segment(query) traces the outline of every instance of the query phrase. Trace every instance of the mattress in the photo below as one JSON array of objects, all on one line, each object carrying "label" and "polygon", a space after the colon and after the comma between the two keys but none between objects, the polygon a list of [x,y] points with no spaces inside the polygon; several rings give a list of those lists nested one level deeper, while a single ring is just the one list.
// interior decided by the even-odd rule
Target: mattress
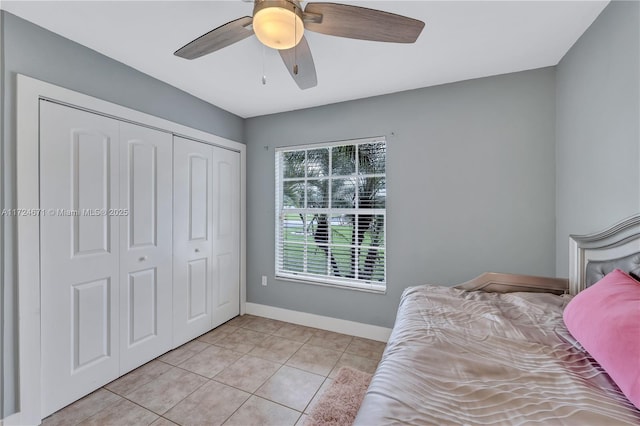
[{"label": "mattress", "polygon": [[568,301],[567,297],[543,293],[497,293],[475,292],[436,286],[421,286],[406,289],[402,297],[393,331],[354,424],[365,426],[395,424],[431,425],[519,425],[542,424],[567,425],[640,425],[640,412],[626,398],[600,366],[572,337],[564,325],[561,312]]}]

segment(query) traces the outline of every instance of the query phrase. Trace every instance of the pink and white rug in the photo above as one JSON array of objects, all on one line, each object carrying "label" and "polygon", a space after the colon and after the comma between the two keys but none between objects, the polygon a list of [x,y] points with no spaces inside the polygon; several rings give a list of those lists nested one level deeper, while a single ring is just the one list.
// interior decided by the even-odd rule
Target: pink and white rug
[{"label": "pink and white rug", "polygon": [[339,370],[337,375],[333,382],[320,398],[310,413],[303,426],[350,426],[354,421],[372,377],[372,375],[349,367],[344,367]]}]

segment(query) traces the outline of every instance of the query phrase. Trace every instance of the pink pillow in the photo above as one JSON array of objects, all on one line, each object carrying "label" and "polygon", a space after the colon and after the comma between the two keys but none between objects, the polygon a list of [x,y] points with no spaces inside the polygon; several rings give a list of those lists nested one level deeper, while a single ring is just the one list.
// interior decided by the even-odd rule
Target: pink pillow
[{"label": "pink pillow", "polygon": [[615,382],[621,390],[636,407],[640,408],[640,282],[617,268],[592,286],[581,292],[572,299],[564,310],[563,317],[567,328],[576,339],[603,368]]}]

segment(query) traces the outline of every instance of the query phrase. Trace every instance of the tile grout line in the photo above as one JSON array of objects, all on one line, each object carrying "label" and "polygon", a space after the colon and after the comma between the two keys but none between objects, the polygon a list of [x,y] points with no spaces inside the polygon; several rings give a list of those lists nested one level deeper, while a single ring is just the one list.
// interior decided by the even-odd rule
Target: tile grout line
[{"label": "tile grout line", "polygon": [[324,385],[327,380],[332,380],[334,379],[329,379],[329,377],[327,376],[316,391],[312,397],[306,405],[302,412],[303,416],[306,412],[306,411],[309,407],[320,391]]}]

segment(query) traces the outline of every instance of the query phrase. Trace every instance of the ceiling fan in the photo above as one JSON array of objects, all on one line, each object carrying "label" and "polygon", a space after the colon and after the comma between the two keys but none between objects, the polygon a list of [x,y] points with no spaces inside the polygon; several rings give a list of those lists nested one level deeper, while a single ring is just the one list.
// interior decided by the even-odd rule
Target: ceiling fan
[{"label": "ceiling fan", "polygon": [[307,30],[334,36],[373,41],[401,43],[412,43],[416,41],[425,25],[423,21],[383,11],[343,4],[314,2],[308,3],[303,10],[298,0],[255,0],[254,5],[253,17],[247,16],[236,19],[216,28],[192,41],[176,51],[174,55],[187,59],[194,59],[221,49],[255,34],[264,45],[278,50],[288,70],[301,90],[317,86],[317,78],[312,55],[303,30]]}]

